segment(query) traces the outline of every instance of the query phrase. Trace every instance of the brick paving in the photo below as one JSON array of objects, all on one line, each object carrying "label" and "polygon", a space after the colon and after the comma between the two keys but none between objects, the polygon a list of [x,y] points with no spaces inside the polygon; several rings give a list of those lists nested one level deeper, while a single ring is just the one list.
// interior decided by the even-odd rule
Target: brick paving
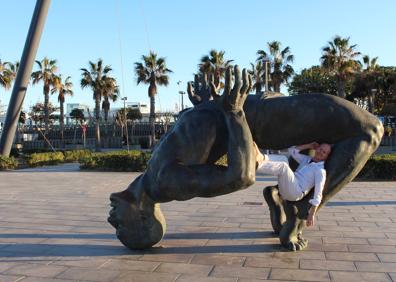
[{"label": "brick paving", "polygon": [[352,182],[319,212],[317,225],[305,231],[305,236],[310,242],[307,250],[294,253],[284,251],[271,231],[268,208],[263,202],[262,188],[274,183],[274,178],[258,175],[256,184],[246,190],[220,197],[207,199],[199,198],[184,202],[172,202],[161,205],[168,226],[165,238],[154,248],[144,251],[131,251],[122,246],[114,234],[114,230],[106,221],[109,208],[108,196],[112,192],[124,189],[138,173],[80,172],[76,164],[0,173],[0,281],[175,281],[260,281],[264,280],[283,281],[396,281],[396,182]]}]

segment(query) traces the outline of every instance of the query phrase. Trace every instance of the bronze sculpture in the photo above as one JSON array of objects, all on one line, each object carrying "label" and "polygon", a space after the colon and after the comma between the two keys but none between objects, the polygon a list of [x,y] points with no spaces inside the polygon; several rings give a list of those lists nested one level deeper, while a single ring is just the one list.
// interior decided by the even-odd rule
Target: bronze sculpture
[{"label": "bronze sculpture", "polygon": [[[153,152],[146,171],[132,182],[125,191],[112,194],[110,198],[112,207],[108,221],[116,228],[118,237],[123,244],[132,249],[140,249],[149,248],[161,240],[166,228],[165,220],[159,208],[159,203],[175,200],[183,201],[196,197],[212,197],[229,193],[249,187],[255,180],[255,158],[253,148],[253,140],[262,148],[279,149],[314,141],[334,144],[333,151],[326,165],[327,176],[322,205],[356,176],[370,156],[379,145],[383,132],[383,127],[377,118],[354,104],[338,97],[321,94],[314,94],[285,97],[262,98],[257,95],[248,95],[252,84],[250,77],[244,69],[241,75],[237,65],[234,70],[235,83],[232,88],[232,69],[227,69],[223,95],[218,95],[212,81],[204,78],[188,86],[189,97],[195,106],[183,112],[177,123],[162,139]],[[301,237],[309,207],[310,192],[303,200],[296,202],[282,201],[277,192],[276,187],[269,187],[263,191],[271,212],[271,223],[283,246],[290,250],[299,250],[307,247],[307,241]],[[215,165],[216,160],[227,153],[228,167]]]}]

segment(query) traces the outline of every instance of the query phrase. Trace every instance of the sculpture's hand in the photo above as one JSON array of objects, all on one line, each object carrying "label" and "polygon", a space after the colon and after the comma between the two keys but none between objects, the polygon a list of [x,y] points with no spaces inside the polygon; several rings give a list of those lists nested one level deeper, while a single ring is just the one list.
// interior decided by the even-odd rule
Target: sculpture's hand
[{"label": "sculpture's hand", "polygon": [[241,74],[239,67],[237,65],[234,67],[234,71],[235,81],[234,86],[231,90],[232,76],[232,70],[230,66],[226,71],[224,91],[222,97],[224,109],[227,111],[231,111],[236,112],[243,110],[243,106],[247,96],[248,95],[252,85],[252,81],[251,76],[247,73],[246,69],[243,69],[242,74],[242,79]]},{"label": "sculpture's hand", "polygon": [[207,74],[202,74],[198,75],[194,75],[194,86],[192,82],[189,82],[187,86],[187,91],[190,101],[194,104],[192,105],[196,105],[205,101],[211,100],[219,96],[217,92],[219,90],[215,87],[214,80],[214,79],[212,75],[209,76],[209,80]]}]

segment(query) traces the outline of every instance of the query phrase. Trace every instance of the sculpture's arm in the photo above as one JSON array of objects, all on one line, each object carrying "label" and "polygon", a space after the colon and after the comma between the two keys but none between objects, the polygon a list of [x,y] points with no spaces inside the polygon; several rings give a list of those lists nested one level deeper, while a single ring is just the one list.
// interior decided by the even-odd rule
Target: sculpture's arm
[{"label": "sculpture's arm", "polygon": [[[186,200],[195,197],[212,197],[217,195],[226,194],[249,186],[254,183],[255,177],[255,156],[253,150],[253,140],[242,108],[251,86],[251,78],[244,69],[242,77],[238,67],[235,67],[235,84],[231,90],[231,69],[227,69],[224,93],[219,101],[220,105],[219,110],[223,110],[225,123],[228,133],[228,140],[227,149],[228,165],[227,167],[210,164],[203,164],[187,165],[178,161],[173,160],[163,164],[158,174],[156,191],[152,191],[150,197],[159,202],[174,200]],[[186,138],[181,135],[176,137],[181,139]],[[210,123],[213,121],[207,120],[205,121]],[[210,150],[210,143],[207,150]]]}]

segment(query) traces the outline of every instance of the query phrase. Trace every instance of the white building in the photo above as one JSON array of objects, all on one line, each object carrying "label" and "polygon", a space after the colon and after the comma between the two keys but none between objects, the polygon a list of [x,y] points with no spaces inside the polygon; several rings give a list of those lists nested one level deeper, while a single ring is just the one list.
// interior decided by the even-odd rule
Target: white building
[{"label": "white building", "polygon": [[80,109],[83,111],[85,119],[88,120],[90,119],[93,114],[90,110],[88,106],[84,104],[76,103],[68,103],[66,104],[65,119],[66,119],[65,123],[68,125],[73,123],[72,118],[71,120],[70,114],[73,109]]}]

